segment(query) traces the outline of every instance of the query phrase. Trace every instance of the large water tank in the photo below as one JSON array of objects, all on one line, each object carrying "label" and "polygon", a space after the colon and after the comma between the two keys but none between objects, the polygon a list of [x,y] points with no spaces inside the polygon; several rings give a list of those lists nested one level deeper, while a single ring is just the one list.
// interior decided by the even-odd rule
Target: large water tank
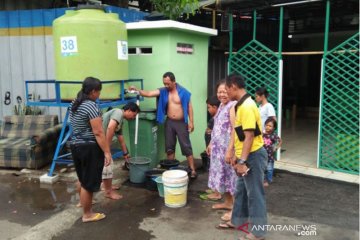
[{"label": "large water tank", "polygon": [[[55,75],[56,81],[77,81],[82,82],[86,77],[90,76],[98,78],[104,82],[114,80],[123,80],[128,79],[128,51],[126,26],[115,13],[106,13],[101,6],[84,6],[74,10],[69,10],[62,16],[54,20],[53,25],[53,36],[55,56]],[[120,97],[120,84],[116,83],[108,83],[103,85],[100,99],[115,99]],[[81,89],[81,84],[60,84],[61,98],[71,100],[75,98],[77,93]]]}]

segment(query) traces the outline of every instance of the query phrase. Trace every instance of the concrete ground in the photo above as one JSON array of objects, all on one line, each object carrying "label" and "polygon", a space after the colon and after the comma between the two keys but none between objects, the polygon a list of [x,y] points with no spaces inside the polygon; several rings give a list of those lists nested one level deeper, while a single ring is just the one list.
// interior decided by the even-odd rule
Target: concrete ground
[{"label": "concrete ground", "polygon": [[[47,170],[24,172],[5,170],[0,170],[0,239],[42,240],[51,239],[57,240],[74,239],[100,239],[104,240],[129,239],[139,240],[152,239],[194,240],[211,239],[236,239],[244,233],[239,230],[220,230],[216,228],[224,211],[211,210],[211,206],[215,202],[200,199],[198,194],[206,189],[207,181],[207,173],[200,172],[198,179],[191,181],[189,187],[187,205],[181,208],[169,208],[164,205],[164,199],[159,197],[157,191],[151,191],[127,181],[128,172],[120,170],[120,161],[116,161],[116,183],[123,183],[120,192],[125,197],[121,200],[115,201],[103,198],[102,193],[97,193],[95,198],[97,202],[94,206],[94,210],[106,213],[107,218],[99,222],[87,223],[81,223],[81,210],[75,206],[79,199],[75,189],[76,174],[72,168],[56,169],[61,170],[60,181],[52,185],[40,184],[38,177]],[[359,239],[359,185],[297,174],[284,171],[278,171],[272,185],[266,189],[268,216],[268,222],[271,227],[266,239],[282,240],[297,239],[332,240],[346,240]],[[301,231],[307,227],[312,227],[312,231]]]}]

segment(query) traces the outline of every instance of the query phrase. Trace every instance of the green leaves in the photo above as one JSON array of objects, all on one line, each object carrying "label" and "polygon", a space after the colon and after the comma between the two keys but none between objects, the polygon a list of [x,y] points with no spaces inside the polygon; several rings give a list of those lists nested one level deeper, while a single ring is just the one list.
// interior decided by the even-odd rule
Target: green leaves
[{"label": "green leaves", "polygon": [[193,15],[195,14],[195,10],[198,9],[199,5],[199,1],[197,0],[150,0],[152,4],[153,4],[156,11],[160,12],[170,19],[175,20],[182,16],[184,14],[186,14],[187,19],[191,13]]}]

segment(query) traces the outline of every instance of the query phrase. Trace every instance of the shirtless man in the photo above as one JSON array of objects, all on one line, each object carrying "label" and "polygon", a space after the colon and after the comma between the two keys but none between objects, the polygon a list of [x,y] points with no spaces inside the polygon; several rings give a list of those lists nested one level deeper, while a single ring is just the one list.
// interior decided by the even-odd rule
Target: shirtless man
[{"label": "shirtless man", "polygon": [[192,148],[189,135],[194,130],[193,113],[192,105],[190,100],[191,96],[191,93],[183,87],[176,83],[175,75],[171,72],[166,72],[163,76],[163,83],[165,87],[149,91],[143,90],[137,90],[133,85],[128,89],[138,91],[141,96],[146,97],[159,97],[157,109],[157,122],[161,124],[165,123],[165,149],[168,159],[174,160],[175,156],[176,138],[178,139],[181,149],[183,155],[186,156],[189,166],[191,169],[191,178],[196,178],[197,176],[194,163]]}]

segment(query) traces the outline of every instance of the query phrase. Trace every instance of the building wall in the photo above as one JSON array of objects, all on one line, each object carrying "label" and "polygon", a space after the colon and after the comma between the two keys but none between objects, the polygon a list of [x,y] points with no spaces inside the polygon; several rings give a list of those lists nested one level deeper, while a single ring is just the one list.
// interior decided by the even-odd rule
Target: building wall
[{"label": "building wall", "polygon": [[[21,10],[15,11],[0,11],[0,108],[0,120],[6,115],[12,115],[14,107],[17,103],[17,96],[21,97],[22,101],[25,102],[25,80],[49,80],[54,79],[55,75],[54,71],[55,65],[54,58],[52,34],[52,23],[54,19],[65,14],[66,8],[60,9]],[[142,20],[146,13],[114,7],[107,7],[105,11],[110,12],[118,13],[121,20],[125,22],[133,22]],[[41,84],[34,88],[30,88],[29,93],[33,93],[43,99],[54,98],[54,93],[53,86],[48,86]],[[45,114],[59,114],[61,119],[64,114],[64,109],[41,107]],[[7,105],[4,103],[6,92],[10,92],[11,103]]]},{"label": "building wall", "polygon": [[[194,119],[195,131],[190,135],[193,147],[194,157],[199,157],[201,152],[205,150],[204,136],[204,132],[206,128],[207,120],[206,100],[207,96],[207,78],[208,56],[208,36],[194,33],[171,29],[155,29],[151,30],[128,30],[129,48],[140,47],[152,47],[152,54],[147,54],[129,55],[129,72],[130,78],[144,78],[144,89],[148,90],[152,90],[163,86],[162,79],[162,75],[168,71],[172,71],[175,75],[177,82],[189,90],[192,94],[191,100],[194,110]],[[193,44],[193,54],[181,54],[177,53],[177,43]],[[159,146],[160,158],[165,158],[164,150],[163,127],[159,127]],[[141,108],[156,108],[156,103],[154,98],[153,98],[141,102]],[[181,155],[180,147],[177,145],[176,158],[183,161],[185,157]]]}]

